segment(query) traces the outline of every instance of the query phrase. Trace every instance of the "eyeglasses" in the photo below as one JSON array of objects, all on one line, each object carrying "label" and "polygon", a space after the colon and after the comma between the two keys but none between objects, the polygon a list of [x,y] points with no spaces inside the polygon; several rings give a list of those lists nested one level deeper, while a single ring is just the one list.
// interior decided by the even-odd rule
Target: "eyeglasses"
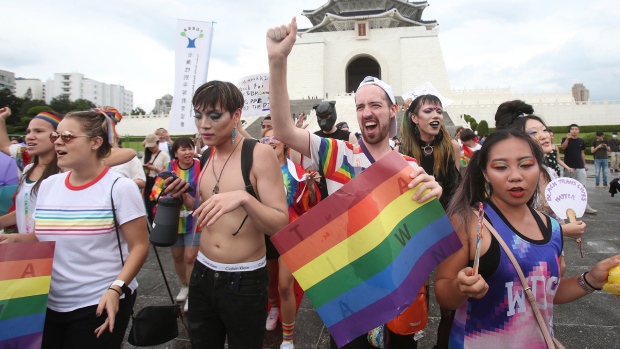
[{"label": "eyeglasses", "polygon": [[264,137],[260,139],[260,143],[264,144],[275,143],[275,144],[282,143],[274,137],[272,136],[267,136],[269,137]]},{"label": "eyeglasses", "polygon": [[55,143],[58,138],[61,138],[64,143],[69,143],[72,139],[80,137],[85,137],[90,138],[90,136],[84,135],[77,136],[72,134],[70,131],[65,131],[60,134],[56,132],[52,132],[49,137],[51,142]]}]

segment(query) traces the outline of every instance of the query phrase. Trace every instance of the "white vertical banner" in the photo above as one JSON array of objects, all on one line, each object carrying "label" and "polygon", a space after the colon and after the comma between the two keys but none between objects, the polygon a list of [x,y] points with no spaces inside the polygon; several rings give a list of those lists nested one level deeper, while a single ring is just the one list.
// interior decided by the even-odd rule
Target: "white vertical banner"
[{"label": "white vertical banner", "polygon": [[192,98],[196,89],[207,81],[207,77],[213,31],[213,22],[178,20],[176,32],[175,61],[175,83],[174,96],[171,110],[169,130],[176,133],[191,134],[196,133],[196,127],[194,121],[194,110],[192,104]]},{"label": "white vertical banner", "polygon": [[244,105],[242,113],[242,118],[246,118],[256,116],[264,116],[270,113],[269,104],[269,76],[268,72],[263,74],[259,74],[247,76],[240,78],[237,85],[244,98]]}]

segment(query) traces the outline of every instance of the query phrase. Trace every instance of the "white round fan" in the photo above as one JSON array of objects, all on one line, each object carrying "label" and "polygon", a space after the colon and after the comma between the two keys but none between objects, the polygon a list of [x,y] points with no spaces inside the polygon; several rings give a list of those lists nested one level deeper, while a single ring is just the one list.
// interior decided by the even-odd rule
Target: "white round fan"
[{"label": "white round fan", "polygon": [[[563,219],[568,219],[569,222],[575,222],[577,217],[582,217],[585,211],[587,204],[587,192],[584,186],[577,181],[571,178],[562,177],[551,181],[547,186],[544,193],[546,201],[556,215]],[[580,254],[583,259],[583,252],[581,243],[581,239],[577,239]]]},{"label": "white round fan", "polygon": [[587,192],[584,186],[573,178],[562,177],[552,181],[546,186],[544,195],[548,204],[556,215],[563,219],[569,219],[570,222],[575,221],[577,217],[582,217],[585,211],[587,204]]}]

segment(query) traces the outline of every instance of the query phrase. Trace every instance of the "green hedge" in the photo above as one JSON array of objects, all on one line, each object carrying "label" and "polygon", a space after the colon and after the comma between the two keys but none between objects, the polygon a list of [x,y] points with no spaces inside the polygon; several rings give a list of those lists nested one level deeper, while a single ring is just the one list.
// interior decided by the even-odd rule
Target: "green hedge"
[{"label": "green hedge", "polygon": [[[610,138],[612,132],[620,132],[620,125],[590,125],[588,126],[580,126],[580,134],[590,133],[594,133],[597,131],[601,131],[605,132],[605,139]],[[555,136],[558,141],[568,133],[568,125],[563,125],[561,126],[549,126],[553,130]],[[493,128],[489,128],[489,133],[493,132],[497,129]]]}]

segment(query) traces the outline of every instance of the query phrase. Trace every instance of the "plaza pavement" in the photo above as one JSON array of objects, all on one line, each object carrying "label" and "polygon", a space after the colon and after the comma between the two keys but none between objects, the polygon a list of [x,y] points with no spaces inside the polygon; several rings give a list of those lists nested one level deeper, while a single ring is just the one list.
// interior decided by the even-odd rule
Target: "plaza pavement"
[{"label": "plaza pavement", "polygon": [[[620,348],[620,299],[601,291],[582,298],[569,304],[555,306],[554,319],[556,336],[567,348],[592,349]],[[564,245],[567,268],[565,276],[573,276],[584,272],[600,260],[620,253],[620,194],[612,198],[605,187],[594,187],[594,166],[589,164],[587,188],[590,206],[599,211],[597,215],[585,215],[583,219],[587,225],[582,244],[584,259],[580,258],[577,245],[572,239],[565,239]],[[296,338],[296,349],[329,349],[329,334],[307,298],[304,298],[297,317],[295,334]],[[138,297],[134,310],[137,311],[147,305],[165,305],[170,303],[154,253],[151,249],[148,259],[137,278],[140,284]],[[433,289],[431,285],[429,324],[417,348],[424,349],[432,348],[435,338],[435,332],[439,319],[439,311],[433,295]],[[173,296],[177,294],[180,284],[174,273],[172,259],[168,248],[158,248],[166,272],[172,287]],[[174,349],[191,347],[185,330],[179,321],[180,336],[172,341],[154,348],[167,348]],[[278,326],[276,330],[268,332],[265,337],[265,348],[278,348],[281,340],[281,330]],[[125,342],[124,348],[135,348]]]}]

